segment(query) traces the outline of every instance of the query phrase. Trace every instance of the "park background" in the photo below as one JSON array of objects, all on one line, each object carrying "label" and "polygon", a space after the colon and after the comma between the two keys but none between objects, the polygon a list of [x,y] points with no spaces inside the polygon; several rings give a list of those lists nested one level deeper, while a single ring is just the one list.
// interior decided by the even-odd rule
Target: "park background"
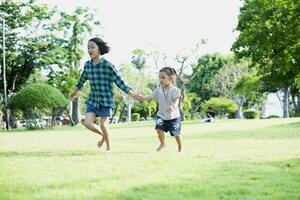
[{"label": "park background", "polygon": [[[217,1],[111,1],[26,1],[2,0],[0,5],[1,73],[0,89],[1,95],[1,107],[0,162],[2,170],[0,177],[1,199],[212,199],[299,199],[299,161],[300,65],[300,3],[296,0],[281,0]],[[177,86],[182,90],[180,105],[183,123],[184,153],[178,154],[175,150],[172,140],[168,141],[168,149],[160,154],[154,151],[157,142],[153,127],[157,109],[156,101],[135,102],[115,87],[115,107],[110,126],[115,150],[109,154],[96,148],[97,137],[88,131],[79,123],[83,116],[89,87],[87,83],[78,100],[70,101],[68,97],[76,82],[88,57],[86,47],[87,40],[95,36],[101,37],[112,47],[112,51],[105,57],[112,62],[135,91],[148,94],[158,86],[157,71],[164,66],[174,67],[178,74]],[[208,106],[213,108],[217,119],[215,123],[203,123]]]}]

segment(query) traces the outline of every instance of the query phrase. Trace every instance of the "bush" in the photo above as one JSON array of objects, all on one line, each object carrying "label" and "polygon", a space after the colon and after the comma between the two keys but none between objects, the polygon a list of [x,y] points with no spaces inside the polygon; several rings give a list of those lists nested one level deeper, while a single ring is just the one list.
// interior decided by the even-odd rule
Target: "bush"
[{"label": "bush", "polygon": [[279,116],[277,115],[271,115],[266,118],[268,119],[275,118],[279,118]]},{"label": "bush", "polygon": [[294,117],[300,117],[300,112],[294,112],[294,114],[293,112],[291,116]]},{"label": "bush", "polygon": [[259,118],[260,114],[260,112],[256,110],[245,110],[244,112],[243,110],[243,114],[246,119],[252,119]]},{"label": "bush", "polygon": [[132,116],[132,121],[139,121],[140,119],[140,114],[138,113],[133,113]]},{"label": "bush", "polygon": [[29,85],[18,92],[13,96],[11,98],[8,104],[9,108],[17,110],[22,112],[24,118],[33,120],[39,118],[44,115],[51,115],[53,110],[56,108],[62,108],[67,105],[68,101],[59,90],[56,89],[51,86],[44,83],[35,83]]},{"label": "bush", "polygon": [[212,107],[212,109],[215,113],[215,114],[220,116],[221,118],[235,112],[237,110],[237,106],[236,103],[229,99],[225,97],[221,97],[217,98],[213,97],[207,101],[202,105],[202,112],[205,114],[208,109],[208,107]]}]

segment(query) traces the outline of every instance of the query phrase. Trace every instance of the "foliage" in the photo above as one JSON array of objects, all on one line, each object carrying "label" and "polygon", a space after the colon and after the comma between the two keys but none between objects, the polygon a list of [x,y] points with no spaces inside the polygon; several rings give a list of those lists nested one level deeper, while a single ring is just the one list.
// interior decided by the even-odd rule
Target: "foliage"
[{"label": "foliage", "polygon": [[153,116],[153,114],[157,112],[157,103],[155,101],[151,100],[152,101],[143,101],[138,103],[134,105],[132,109],[134,111],[132,112],[136,112],[140,113],[141,117],[145,118]]},{"label": "foliage", "polygon": [[271,115],[267,117],[267,119],[276,118],[281,118],[277,115]]},{"label": "foliage", "polygon": [[82,47],[85,37],[95,29],[99,28],[100,23],[93,18],[95,18],[94,13],[95,11],[88,8],[84,8],[78,7],[73,13],[69,14],[70,13],[61,12],[56,10],[56,14],[58,18],[58,23],[50,24],[48,28],[49,33],[51,36],[51,41],[49,41],[55,45],[53,51],[56,55],[51,61],[52,65],[49,66],[50,73],[48,75],[49,80],[48,83],[57,88],[67,97],[70,93],[74,87],[80,74],[80,61],[84,54]]},{"label": "foliage", "polygon": [[231,58],[227,56],[223,56],[217,53],[213,54],[207,54],[203,56],[198,59],[198,63],[199,69],[195,73],[193,77],[187,87],[188,87],[189,92],[193,92],[193,93],[197,94],[197,96],[201,98],[201,102],[203,102],[209,99],[214,96],[214,93],[209,86],[216,75],[220,69],[228,63],[231,59]]},{"label": "foliage", "polygon": [[252,119],[259,118],[260,114],[261,113],[257,110],[253,110],[247,109],[248,110],[244,110],[243,113],[244,117],[247,119]]},{"label": "foliage", "polygon": [[136,49],[132,51],[133,56],[132,54],[131,62],[135,67],[136,68],[140,71],[144,69],[146,66],[146,52],[144,50],[140,49]]},{"label": "foliage", "polygon": [[183,111],[185,112],[185,116],[188,120],[189,119],[191,118],[190,112],[189,112],[192,107],[192,105],[191,101],[187,98],[185,98],[182,103]]},{"label": "foliage", "polygon": [[214,96],[225,96],[229,98],[234,99],[240,97],[239,95],[235,95],[233,91],[233,89],[235,85],[241,78],[243,76],[249,73],[248,63],[246,62],[235,62],[232,57],[227,57],[232,61],[228,61],[221,69],[220,68],[213,78],[210,83],[205,86]]},{"label": "foliage", "polygon": [[251,58],[252,65],[257,67],[258,71],[264,77],[265,83],[269,84],[269,89],[275,89],[277,90],[284,87],[288,87],[294,83],[296,76],[298,76],[300,72],[300,13],[299,15],[300,4],[300,0],[276,0],[271,3],[267,0],[247,0],[241,9],[240,12],[238,25],[236,29],[239,31],[239,36],[231,48],[238,57],[246,57]]},{"label": "foliage", "polygon": [[[1,18],[5,18],[5,26],[4,28],[2,22],[0,25],[0,42],[3,41],[3,29],[5,28],[6,66],[7,88],[11,93],[19,90],[33,72],[45,67],[50,63],[47,60],[51,46],[47,41],[47,36],[43,32],[43,25],[46,23],[50,23],[50,20],[53,14],[46,6],[36,4],[34,0],[22,2],[21,1],[5,0],[1,2],[0,7]],[[3,51],[0,51],[0,62],[3,63]],[[0,83],[0,90],[3,94],[3,80]],[[3,49],[2,42],[1,42],[0,47]]]},{"label": "foliage", "polygon": [[209,107],[212,107],[212,109],[215,113],[215,114],[220,116],[222,118],[231,113],[234,113],[237,109],[237,105],[231,100],[225,97],[220,97],[218,98],[214,97],[206,101],[202,106],[202,110],[208,110]]},{"label": "foliage", "polygon": [[40,117],[43,115],[47,115],[47,116],[51,115],[53,109],[58,108],[65,107],[68,103],[67,99],[63,96],[61,92],[49,85],[42,83],[36,83],[27,86],[19,91],[13,96],[11,98],[8,105],[10,109],[15,109],[20,111],[23,113],[23,117],[27,119],[32,119]]},{"label": "foliage", "polygon": [[261,104],[266,98],[266,96],[263,91],[263,83],[260,78],[259,76],[258,76],[254,73],[250,73],[242,76],[236,83],[233,88],[233,94],[245,96],[246,100],[247,100],[248,106],[253,106],[257,104]]},{"label": "foliage", "polygon": [[140,119],[140,114],[138,113],[133,113],[132,116],[132,120],[135,121],[139,121]]},{"label": "foliage", "polygon": [[201,103],[201,99],[196,93],[192,92],[191,93],[187,93],[186,95],[187,97],[186,99],[190,101],[191,105],[190,109],[189,110],[189,114],[192,119],[194,118],[195,112],[196,114],[199,110]]}]

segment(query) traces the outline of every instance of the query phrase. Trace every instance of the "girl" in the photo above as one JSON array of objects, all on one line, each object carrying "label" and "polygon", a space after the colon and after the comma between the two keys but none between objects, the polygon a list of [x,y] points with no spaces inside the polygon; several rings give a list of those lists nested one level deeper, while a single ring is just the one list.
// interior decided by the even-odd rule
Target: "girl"
[{"label": "girl", "polygon": [[158,102],[159,106],[155,128],[157,132],[160,143],[159,148],[158,146],[157,151],[161,151],[165,146],[165,141],[164,132],[170,132],[171,136],[175,136],[178,148],[179,153],[182,149],[182,140],[180,135],[181,127],[181,121],[179,109],[178,104],[179,106],[180,90],[173,85],[176,79],[176,72],[174,68],[164,67],[159,72],[159,78],[161,86],[156,89],[148,96],[144,96],[140,95],[139,98],[141,100],[155,100]]},{"label": "girl", "polygon": [[[132,92],[130,87],[125,83],[119,73],[114,66],[114,65],[102,57],[102,56],[110,51],[110,49],[104,41],[97,37],[89,40],[88,43],[88,52],[91,59],[85,63],[83,71],[76,86],[70,95],[71,99],[78,97],[78,91],[82,89],[85,82],[89,79],[90,85],[90,90],[89,97],[87,101],[87,107],[85,117],[83,123],[88,129],[102,136],[102,139],[98,143],[99,148],[103,145],[104,141],[106,144],[106,149],[108,152],[111,148],[108,128],[107,126],[109,117],[111,116],[114,105],[113,94],[113,82],[123,91],[134,98],[138,97]],[[100,122],[100,127],[94,123],[96,117],[101,117]]]}]

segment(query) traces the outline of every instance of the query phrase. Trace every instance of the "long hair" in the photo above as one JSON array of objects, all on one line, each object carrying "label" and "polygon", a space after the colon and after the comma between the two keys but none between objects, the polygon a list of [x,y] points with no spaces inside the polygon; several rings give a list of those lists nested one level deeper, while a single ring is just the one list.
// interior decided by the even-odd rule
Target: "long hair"
[{"label": "long hair", "polygon": [[88,41],[92,41],[95,42],[99,49],[100,56],[101,55],[103,55],[109,52],[110,51],[110,47],[108,46],[106,42],[105,42],[101,39],[97,37],[93,37],[95,38],[92,38]]}]

